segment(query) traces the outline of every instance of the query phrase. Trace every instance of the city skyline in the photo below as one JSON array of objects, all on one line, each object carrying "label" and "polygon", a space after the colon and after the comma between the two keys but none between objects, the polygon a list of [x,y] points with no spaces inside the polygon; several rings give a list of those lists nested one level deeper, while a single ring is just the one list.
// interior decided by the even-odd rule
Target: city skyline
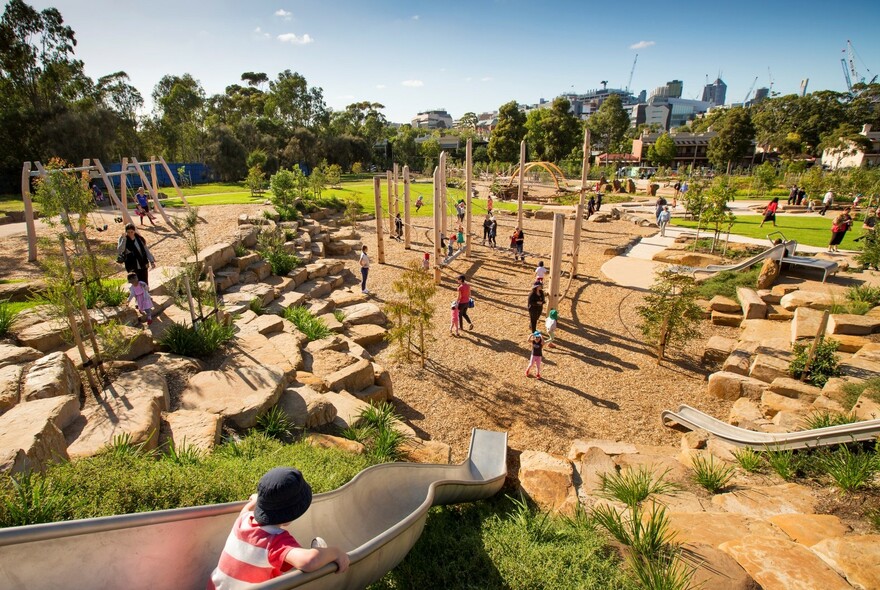
[{"label": "city skyline", "polygon": [[163,75],[191,73],[202,85],[207,95],[221,93],[247,71],[263,71],[272,79],[287,68],[302,74],[311,86],[323,87],[325,103],[336,111],[363,99],[384,104],[387,120],[406,124],[420,111],[442,108],[458,119],[464,112],[491,112],[510,99],[528,105],[566,93],[581,93],[603,86],[626,88],[635,55],[639,54],[630,91],[651,90],[675,79],[684,81],[683,98],[700,98],[704,85],[720,75],[727,85],[727,103],[740,103],[757,76],[753,89],[771,86],[781,94],[798,93],[802,78],[810,78],[809,90],[846,90],[840,59],[848,38],[858,53],[856,68],[869,78],[880,71],[880,39],[855,23],[869,22],[870,15],[880,16],[880,11],[873,2],[858,0],[848,3],[846,14],[811,0],[801,2],[793,9],[773,3],[751,2],[734,10],[685,0],[671,10],[659,11],[655,3],[631,2],[623,14],[617,6],[588,2],[556,1],[539,7],[517,0],[436,3],[387,0],[372,3],[260,0],[245,4],[231,0],[137,3],[128,1],[94,0],[86,11],[79,0],[31,1],[34,8],[56,7],[77,35],[76,54],[92,79],[123,69],[151,108],[150,92]]}]

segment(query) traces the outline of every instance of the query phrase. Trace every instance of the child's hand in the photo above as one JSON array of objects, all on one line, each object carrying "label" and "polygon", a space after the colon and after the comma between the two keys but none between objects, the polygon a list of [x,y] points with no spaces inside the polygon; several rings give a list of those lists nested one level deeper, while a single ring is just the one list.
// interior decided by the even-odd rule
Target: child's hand
[{"label": "child's hand", "polygon": [[337,574],[345,572],[348,568],[350,564],[350,559],[346,552],[340,552],[339,557],[335,560],[337,565]]}]

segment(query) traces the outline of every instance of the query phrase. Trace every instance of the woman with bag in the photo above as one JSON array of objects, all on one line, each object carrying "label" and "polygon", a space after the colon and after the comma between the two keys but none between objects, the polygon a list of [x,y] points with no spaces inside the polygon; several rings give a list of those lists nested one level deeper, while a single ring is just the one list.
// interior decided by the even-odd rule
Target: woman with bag
[{"label": "woman with bag", "polygon": [[839,245],[842,241],[846,233],[852,225],[853,221],[850,215],[851,207],[846,207],[843,212],[834,219],[831,229],[832,235],[829,245],[828,252],[839,252]]},{"label": "woman with bag", "polygon": [[463,321],[467,320],[471,331],[473,328],[473,323],[467,313],[469,308],[473,305],[473,301],[471,295],[470,285],[466,282],[466,278],[464,274],[458,276],[459,285],[457,289],[458,293],[457,301],[459,314],[458,321],[459,325],[459,329],[463,329]]},{"label": "woman with bag", "polygon": [[148,276],[148,267],[156,268],[155,260],[147,245],[145,239],[137,231],[134,223],[128,223],[125,227],[125,234],[119,238],[117,246],[117,262],[124,263],[127,272],[134,272],[137,276],[139,281],[149,285]]},{"label": "woman with bag", "polygon": [[528,310],[530,321],[530,332],[536,332],[537,323],[542,313],[545,302],[545,296],[543,290],[543,286],[542,282],[535,282],[528,297]]}]

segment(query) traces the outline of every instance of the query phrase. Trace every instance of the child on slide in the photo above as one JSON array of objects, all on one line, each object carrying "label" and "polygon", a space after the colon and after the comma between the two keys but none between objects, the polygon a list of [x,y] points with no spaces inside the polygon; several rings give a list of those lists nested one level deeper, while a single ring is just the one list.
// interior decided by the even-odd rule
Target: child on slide
[{"label": "child on slide", "polygon": [[241,588],[267,581],[295,568],[305,572],[314,571],[334,561],[337,565],[337,573],[345,572],[349,565],[349,556],[338,547],[322,547],[323,541],[318,538],[312,542],[312,548],[303,548],[291,534],[283,528],[307,512],[312,500],[312,490],[298,469],[278,467],[267,472],[260,480],[257,491],[243,508],[234,524],[220,558],[218,566],[212,573],[206,590],[228,590]]}]

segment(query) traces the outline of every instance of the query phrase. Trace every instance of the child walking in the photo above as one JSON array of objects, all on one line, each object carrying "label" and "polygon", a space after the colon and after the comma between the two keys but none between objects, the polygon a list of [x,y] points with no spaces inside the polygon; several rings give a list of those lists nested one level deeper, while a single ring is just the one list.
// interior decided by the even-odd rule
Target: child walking
[{"label": "child walking", "polygon": [[134,299],[138,310],[144,313],[146,317],[146,321],[148,325],[152,325],[152,312],[153,304],[149,292],[149,286],[144,282],[139,280],[137,274],[133,272],[127,275],[129,286],[129,293],[128,302]]},{"label": "child walking", "polygon": [[535,331],[529,338],[532,348],[530,360],[526,370],[525,375],[527,378],[531,376],[530,372],[533,366],[536,367],[536,378],[541,380],[541,368],[542,358],[543,340],[540,331]]},{"label": "child walking", "polygon": [[458,249],[460,250],[464,248],[465,238],[463,228],[462,226],[459,226],[457,231],[456,238],[458,245]]},{"label": "child walking", "polygon": [[457,300],[452,302],[451,307],[451,317],[450,334],[459,335],[459,311],[458,304]]},{"label": "child walking", "polygon": [[661,237],[665,237],[666,228],[670,220],[671,216],[668,206],[665,206],[660,212],[658,216],[658,223]]},{"label": "child walking", "polygon": [[545,277],[548,271],[548,270],[545,266],[543,261],[539,261],[538,266],[535,270],[535,282],[539,282],[543,283]]},{"label": "child walking", "polygon": [[427,272],[428,271],[430,270],[430,253],[425,251],[424,256],[422,262],[422,266],[423,270]]},{"label": "child walking", "polygon": [[545,322],[545,328],[548,333],[547,348],[554,348],[557,346],[553,343],[555,340],[555,332],[558,322],[558,313],[556,309],[551,309]]},{"label": "child walking", "polygon": [[346,572],[350,561],[346,552],[337,547],[327,547],[319,537],[312,541],[311,548],[305,548],[284,528],[307,512],[312,500],[312,490],[298,469],[285,467],[277,467],[270,470],[260,479],[256,494],[251,496],[235,521],[218,563],[207,585],[207,590],[221,590],[246,587],[270,580],[294,568],[309,573],[335,561],[338,573]]}]

